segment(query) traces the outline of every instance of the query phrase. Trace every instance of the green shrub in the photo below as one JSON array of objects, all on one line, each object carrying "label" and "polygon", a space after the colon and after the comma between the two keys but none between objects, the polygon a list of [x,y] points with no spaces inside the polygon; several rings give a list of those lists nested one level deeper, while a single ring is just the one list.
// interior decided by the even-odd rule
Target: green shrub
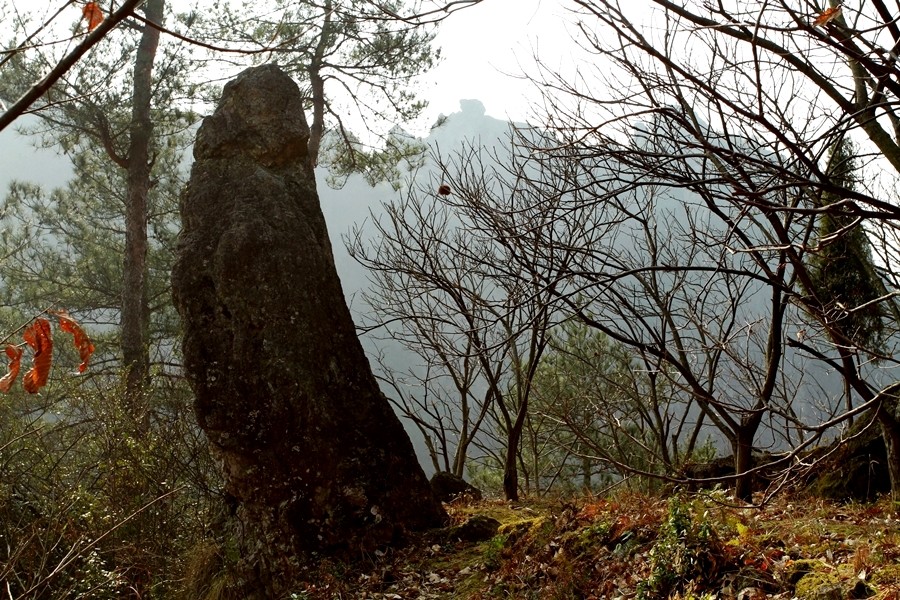
[{"label": "green shrub", "polygon": [[719,546],[718,539],[704,511],[699,517],[694,512],[693,507],[682,498],[677,496],[669,502],[668,515],[660,528],[658,537],[650,551],[651,576],[638,586],[638,596],[643,600],[650,600],[666,598],[673,592],[686,589],[687,584],[702,584],[702,580],[715,578],[713,558]]},{"label": "green shrub", "polygon": [[483,559],[486,570],[496,570],[501,565],[502,556],[508,537],[507,535],[497,535],[483,544]]}]

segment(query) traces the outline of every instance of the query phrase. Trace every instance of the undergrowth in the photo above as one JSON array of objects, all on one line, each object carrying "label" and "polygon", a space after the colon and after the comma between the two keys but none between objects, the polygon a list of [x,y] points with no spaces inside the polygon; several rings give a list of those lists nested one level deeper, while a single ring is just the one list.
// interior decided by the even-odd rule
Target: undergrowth
[{"label": "undergrowth", "polygon": [[680,495],[666,499],[627,493],[615,498],[521,505],[492,501],[449,505],[449,511],[457,525],[476,515],[489,515],[502,523],[497,535],[479,543],[425,537],[404,549],[392,551],[365,568],[349,568],[337,579],[333,567],[322,573],[310,570],[306,587],[296,597],[314,599],[336,598],[561,599],[638,598],[642,600],[737,598],[778,598],[863,597],[884,600],[900,598],[900,529],[895,507],[887,502],[869,505],[837,505],[810,498],[785,498],[761,509],[730,506],[722,494]]}]

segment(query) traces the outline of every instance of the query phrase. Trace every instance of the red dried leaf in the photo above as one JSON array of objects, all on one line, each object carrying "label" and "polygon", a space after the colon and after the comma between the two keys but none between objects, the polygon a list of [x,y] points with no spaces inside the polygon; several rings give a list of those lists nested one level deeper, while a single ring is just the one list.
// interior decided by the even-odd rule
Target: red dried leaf
[{"label": "red dried leaf", "polygon": [[16,379],[20,370],[20,364],[23,351],[20,347],[13,345],[7,345],[5,349],[6,354],[10,360],[8,367],[8,372],[0,380],[0,390],[4,393],[8,393]]},{"label": "red dried leaf", "polygon": [[33,348],[34,352],[32,367],[25,375],[23,381],[23,386],[26,392],[34,393],[47,384],[52,362],[52,334],[49,321],[43,318],[35,319],[33,324],[24,331],[23,336],[26,343]]},{"label": "red dried leaf", "polygon": [[444,184],[440,186],[438,190],[438,194],[446,196],[451,194],[451,189],[449,185]]},{"label": "red dried leaf", "polygon": [[81,363],[78,368],[79,373],[83,373],[87,368],[89,360],[95,349],[91,341],[78,322],[69,315],[67,311],[61,310],[52,312],[59,320],[59,325],[61,330],[72,334],[75,345],[79,352]]},{"label": "red dried leaf", "polygon": [[104,19],[104,15],[99,5],[95,2],[88,2],[83,8],[83,18],[88,21],[88,32],[93,31]]},{"label": "red dried leaf", "polygon": [[842,10],[841,6],[839,6],[826,8],[814,21],[813,24],[815,26],[822,26],[826,24],[836,18],[840,15]]}]

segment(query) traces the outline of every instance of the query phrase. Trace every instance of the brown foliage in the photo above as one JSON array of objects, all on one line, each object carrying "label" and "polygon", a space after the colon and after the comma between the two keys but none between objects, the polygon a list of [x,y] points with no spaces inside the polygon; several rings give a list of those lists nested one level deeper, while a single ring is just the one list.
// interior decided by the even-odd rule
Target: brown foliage
[{"label": "brown foliage", "polygon": [[24,340],[34,351],[32,366],[23,378],[23,387],[27,393],[36,393],[47,384],[52,363],[52,332],[49,321],[39,317],[23,333]]},{"label": "brown foliage", "polygon": [[96,2],[89,2],[82,8],[83,17],[88,23],[88,32],[92,31],[104,20],[104,16],[102,10]]},{"label": "brown foliage", "polygon": [[95,348],[91,341],[78,322],[73,319],[67,311],[62,310],[53,312],[59,320],[59,326],[61,330],[72,334],[74,343],[79,352],[80,357],[82,361],[78,368],[79,373],[83,373],[87,368],[89,360]]},{"label": "brown foliage", "polygon": [[23,354],[23,350],[19,347],[14,345],[7,345],[5,351],[10,361],[7,374],[0,378],[0,391],[7,393],[16,379],[20,370],[21,358]]},{"label": "brown foliage", "polygon": [[[46,318],[36,318],[23,332],[23,340],[33,351],[32,367],[26,373],[23,379],[23,387],[27,393],[36,393],[47,384],[53,358],[52,354],[53,346],[51,323]],[[84,372],[95,348],[90,339],[78,322],[69,315],[67,311],[47,311],[59,318],[59,326],[61,330],[72,334],[82,362],[78,368],[79,372]],[[8,371],[0,380],[0,392],[9,392],[19,373],[23,350],[19,345],[8,344],[4,350],[10,360]]]}]

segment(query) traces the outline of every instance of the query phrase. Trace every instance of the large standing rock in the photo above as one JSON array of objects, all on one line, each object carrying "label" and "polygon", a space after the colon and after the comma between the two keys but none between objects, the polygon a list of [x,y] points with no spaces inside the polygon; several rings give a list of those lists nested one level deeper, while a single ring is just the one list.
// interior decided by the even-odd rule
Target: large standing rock
[{"label": "large standing rock", "polygon": [[[379,390],[359,342],[339,282],[307,152],[308,133],[301,94],[295,83],[274,65],[248,69],[225,86],[218,109],[202,123],[194,149],[195,161],[181,207],[183,226],[173,278],[174,301],[184,323],[184,369],[194,391],[196,415],[224,469],[228,492],[238,500],[238,514],[248,531],[243,550],[252,555],[261,580],[289,581],[296,554],[311,551],[351,555],[390,542],[405,530],[440,526],[446,515],[435,500],[406,433]],[[277,586],[265,594],[278,596]]]}]

